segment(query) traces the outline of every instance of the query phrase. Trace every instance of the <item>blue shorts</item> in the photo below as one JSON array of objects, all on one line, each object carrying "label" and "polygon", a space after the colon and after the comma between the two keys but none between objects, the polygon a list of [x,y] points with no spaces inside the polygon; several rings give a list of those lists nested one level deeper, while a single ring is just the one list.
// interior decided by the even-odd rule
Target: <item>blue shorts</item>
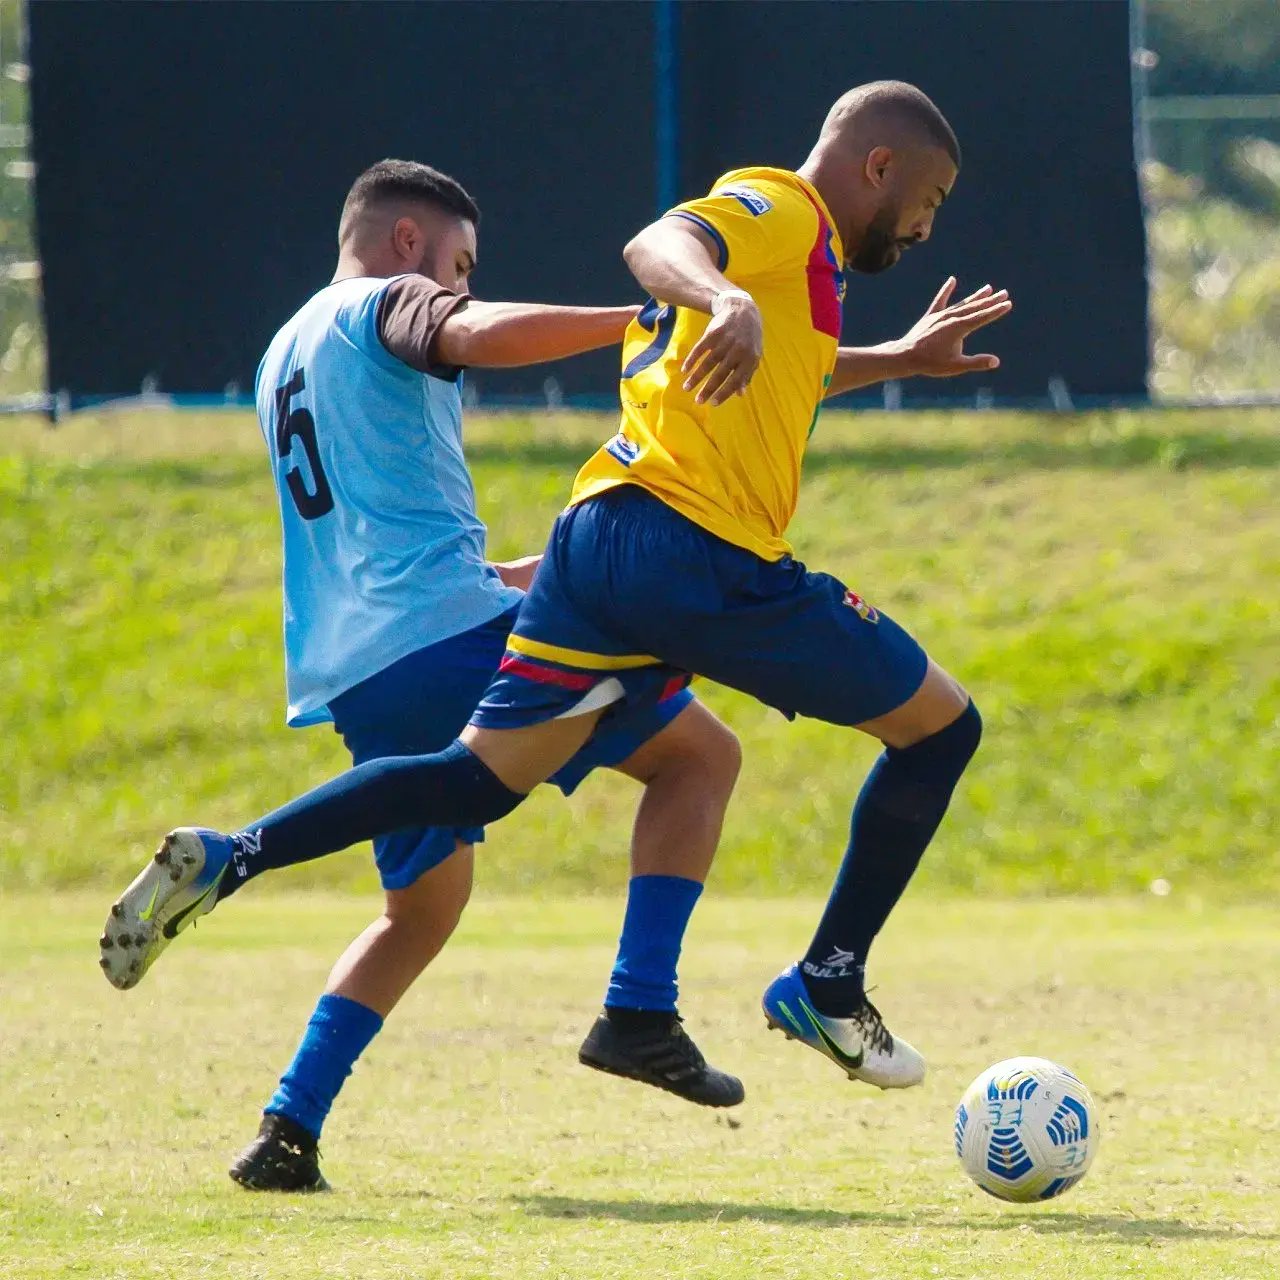
[{"label": "blue shorts", "polygon": [[[329,705],[335,724],[356,764],[378,757],[432,753],[448,746],[463,729],[500,663],[516,613],[513,609],[485,624],[415,652],[336,697]],[[653,702],[607,719],[578,754],[550,779],[568,796],[594,768],[618,765],[675,718],[693,699],[685,692],[658,703]],[[474,843],[484,840],[483,827],[402,829],[374,840],[375,857],[383,889],[404,889],[455,851],[455,842]]]},{"label": "blue shorts", "polygon": [[695,673],[749,694],[792,717],[798,714],[849,727],[886,714],[908,700],[923,683],[928,657],[909,634],[829,574],[813,573],[789,556],[773,563],[712,535],[641,488],[625,484],[567,510],[558,519],[528,595],[521,604],[501,667],[472,718],[472,724],[502,728],[534,723],[587,709],[611,695],[628,711],[652,703]]}]

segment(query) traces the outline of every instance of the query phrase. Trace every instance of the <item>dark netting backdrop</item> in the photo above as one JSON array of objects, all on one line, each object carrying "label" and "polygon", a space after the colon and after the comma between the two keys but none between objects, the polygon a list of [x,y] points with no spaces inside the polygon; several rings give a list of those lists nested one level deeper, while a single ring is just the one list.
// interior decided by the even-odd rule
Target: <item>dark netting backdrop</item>
[{"label": "dark netting backdrop", "polygon": [[[700,3],[663,7],[631,0],[596,3],[133,3],[33,0],[30,14],[39,245],[43,264],[51,387],[78,398],[136,392],[146,378],[171,393],[250,392],[258,358],[273,330],[330,275],[341,199],[357,171],[384,155],[426,160],[461,179],[482,207],[478,297],[612,303],[637,297],[619,254],[625,239],[654,215],[664,186],[699,195],[720,170],[743,163],[799,164],[832,98],[863,79],[898,77],[921,84],[953,120],[965,151],[964,172],[929,245],[882,278],[851,278],[845,314],[847,341],[874,342],[905,329],[949,272],[967,289],[988,280],[1013,289],[1018,310],[998,331],[1004,366],[979,389],[971,379],[909,385],[906,397],[1042,398],[1055,377],[1076,397],[1143,395],[1148,361],[1143,236],[1133,159],[1127,5],[1121,0],[1008,0],[1001,2]],[[604,352],[554,369],[563,394],[608,403],[615,390],[617,356]],[[476,374],[481,397],[543,396],[547,369]]]}]

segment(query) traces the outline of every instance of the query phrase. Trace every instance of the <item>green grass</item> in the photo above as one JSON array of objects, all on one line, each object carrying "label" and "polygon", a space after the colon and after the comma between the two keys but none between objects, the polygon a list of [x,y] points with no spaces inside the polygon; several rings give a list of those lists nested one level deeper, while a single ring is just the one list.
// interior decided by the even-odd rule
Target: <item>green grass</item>
[{"label": "green grass", "polygon": [[[352,899],[247,894],[183,937],[136,992],[121,996],[97,974],[93,942],[102,916],[101,894],[0,900],[0,1273],[16,1280],[181,1278],[260,1280],[547,1277],[551,1280],[933,1280],[1116,1280],[1269,1280],[1280,1265],[1280,1131],[1277,1122],[1280,939],[1269,907],[1194,908],[1171,897],[1090,901],[908,900],[879,945],[876,967],[885,1014],[929,1054],[932,1074],[923,1088],[893,1095],[850,1084],[820,1057],[765,1031],[756,1003],[762,985],[806,940],[818,902],[709,897],[695,917],[684,964],[684,1010],[709,1055],[743,1074],[749,1097],[733,1121],[639,1086],[586,1072],[573,1060],[610,962],[619,906],[594,898],[493,899],[496,869],[482,863],[479,898],[452,945],[391,1020],[338,1101],[323,1146],[334,1194],[310,1198],[252,1198],[227,1180],[224,1166],[251,1134],[332,958],[369,915]],[[1065,1061],[1094,1088],[1103,1140],[1091,1175],[1064,1198],[1041,1207],[1003,1206],[969,1185],[951,1152],[951,1112],[965,1084],[992,1060],[1027,1051]]]},{"label": "green grass", "polygon": [[[908,626],[972,690],[987,720],[987,739],[920,879],[924,886],[1005,892],[1134,890],[1164,877],[1179,895],[1243,895],[1280,888],[1273,796],[1280,765],[1280,415],[1257,411],[1192,415],[827,415],[815,438],[793,539],[805,560],[833,571]],[[75,421],[54,432],[37,422],[6,422],[0,438],[0,653],[0,709],[8,760],[0,775],[0,886],[116,885],[166,826],[193,819],[219,826],[245,821],[346,763],[332,732],[284,730],[277,515],[260,441],[248,416],[137,414]],[[722,688],[701,689],[742,738],[747,760],[715,875],[717,889],[756,892],[812,891],[826,883],[839,855],[851,799],[874,753],[869,741],[812,721],[789,726],[777,714]],[[477,418],[469,437],[480,500],[498,557],[540,548],[577,465],[609,427],[605,418]],[[619,885],[633,794],[621,779],[599,778],[570,803],[548,792],[494,831],[483,858],[506,885],[589,891]],[[286,884],[370,885],[369,859],[357,852],[300,873]]]}]

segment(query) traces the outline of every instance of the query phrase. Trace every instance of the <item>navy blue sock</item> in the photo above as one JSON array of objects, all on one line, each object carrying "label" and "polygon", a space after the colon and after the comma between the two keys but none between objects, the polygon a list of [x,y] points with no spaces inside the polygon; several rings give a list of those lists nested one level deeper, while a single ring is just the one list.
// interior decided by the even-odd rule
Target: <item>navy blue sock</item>
[{"label": "navy blue sock", "polygon": [[265,1109],[265,1113],[287,1116],[318,1138],[333,1102],[349,1075],[355,1062],[382,1027],[384,1018],[366,1006],[337,994],[325,994],[319,1000],[293,1060]]},{"label": "navy blue sock", "polygon": [[456,741],[442,752],[428,755],[381,758],[362,763],[233,834],[236,847],[231,875],[223,875],[218,894],[220,901],[260,872],[311,860],[383,834],[414,827],[482,825],[502,818],[527,797],[508,788],[463,743]]},{"label": "navy blue sock", "polygon": [[853,809],[849,846],[814,938],[801,964],[804,983],[818,1011],[835,1017],[850,1013],[863,995],[863,973],[871,943],[905,890],[946,811],[956,784],[977,748],[981,735],[981,718],[972,702],[951,725],[907,749],[886,748],[869,774]]},{"label": "navy blue sock", "polygon": [[676,970],[683,939],[691,914],[704,888],[699,882],[679,876],[645,875],[631,879],[617,957],[605,999],[606,1009],[642,1010],[671,1013],[676,1010],[677,987]]}]

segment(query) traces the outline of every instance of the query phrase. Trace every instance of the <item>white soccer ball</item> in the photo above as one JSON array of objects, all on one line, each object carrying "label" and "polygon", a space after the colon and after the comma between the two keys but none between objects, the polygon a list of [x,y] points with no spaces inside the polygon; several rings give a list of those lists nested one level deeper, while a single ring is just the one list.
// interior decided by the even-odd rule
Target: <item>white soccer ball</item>
[{"label": "white soccer ball", "polygon": [[1099,1139],[1096,1111],[1088,1088],[1066,1068],[1041,1057],[1018,1057],[999,1062],[980,1074],[967,1089],[955,1113],[955,1149],[967,1173],[983,1190],[1000,1199],[1021,1202],[1050,1199],[1063,1193],[1082,1179],[1092,1163]]}]

